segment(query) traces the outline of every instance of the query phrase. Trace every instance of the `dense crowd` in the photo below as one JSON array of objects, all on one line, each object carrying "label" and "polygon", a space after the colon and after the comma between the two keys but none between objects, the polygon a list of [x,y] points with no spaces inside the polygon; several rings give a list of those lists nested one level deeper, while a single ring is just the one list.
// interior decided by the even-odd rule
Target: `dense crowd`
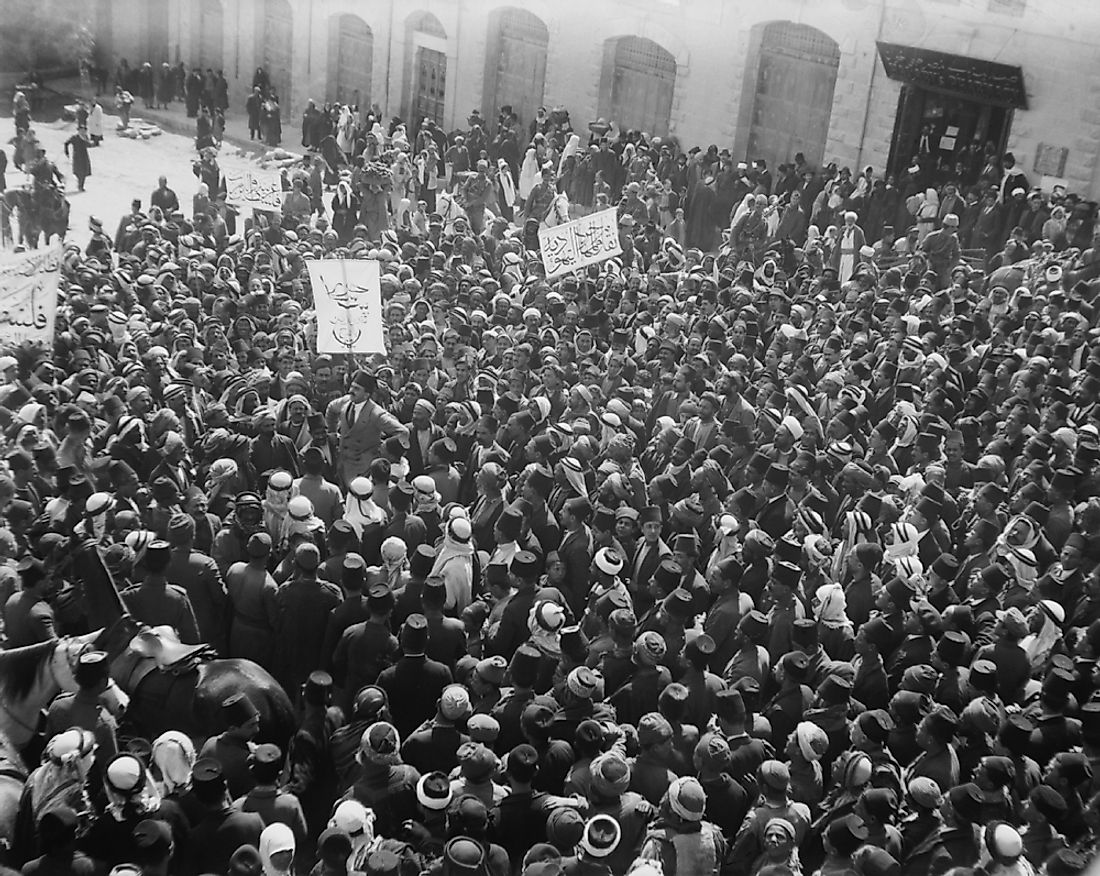
[{"label": "dense crowd", "polygon": [[[540,109],[526,128],[507,107],[492,127],[475,114],[461,133],[312,103],[302,119],[306,161],[286,171],[284,210],[242,221],[226,203],[215,143],[202,143],[191,213],[164,179],[109,235],[95,218],[87,247],[66,244],[54,349],[23,345],[0,360],[5,472],[0,478],[3,629],[0,724],[27,760],[0,769],[23,784],[9,818],[6,862],[25,873],[623,876],[939,876],[1085,873],[1100,841],[1100,351],[1092,203],[1032,188],[1011,157],[974,147],[941,184],[943,158],[918,152],[902,179],[797,161],[775,169],[597,122],[574,132],[564,111]],[[387,351],[371,357],[318,354],[308,260],[363,257],[380,262]],[[137,703],[206,656],[201,644],[247,669],[248,688],[222,692],[204,735],[138,717]],[[548,281],[538,251],[538,228],[603,207],[617,207],[622,256]],[[29,722],[21,708],[59,651],[76,655]],[[97,630],[109,602],[139,626],[132,642],[113,633],[126,617],[70,652],[67,643]],[[283,694],[294,702],[294,725],[280,735],[271,706]],[[36,156],[27,167],[44,186],[56,175]],[[105,574],[121,599],[102,598]]]}]

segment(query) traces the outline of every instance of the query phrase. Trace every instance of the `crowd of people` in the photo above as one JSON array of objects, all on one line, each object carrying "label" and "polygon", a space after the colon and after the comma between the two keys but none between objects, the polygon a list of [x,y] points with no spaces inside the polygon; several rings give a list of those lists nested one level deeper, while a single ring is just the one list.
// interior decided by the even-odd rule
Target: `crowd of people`
[{"label": "crowd of people", "polygon": [[[0,727],[27,740],[0,776],[23,780],[4,861],[25,873],[586,876],[1062,876],[1087,872],[1100,839],[1100,250],[1092,244],[1093,206],[1067,193],[1033,190],[1010,155],[992,155],[971,182],[935,183],[920,151],[901,179],[796,160],[777,169],[595,122],[576,132],[563,111],[540,109],[526,128],[507,107],[492,127],[474,113],[462,133],[311,103],[303,119],[304,168],[287,171],[284,210],[236,225],[212,144],[193,168],[199,187],[188,216],[166,179],[108,235],[96,217],[87,247],[66,243],[54,349],[26,344],[0,359],[2,617]],[[141,676],[110,630],[81,647],[43,716],[19,717],[49,654],[95,629],[98,566],[109,573],[125,610],[165,652],[194,658],[204,644],[295,702],[296,730],[278,739],[266,696],[226,690],[209,736],[149,729],[124,704],[180,662]],[[386,352],[365,358],[318,353],[308,260],[362,257],[380,262]],[[539,228],[604,206],[617,209],[622,255],[548,281],[537,249]]]}]

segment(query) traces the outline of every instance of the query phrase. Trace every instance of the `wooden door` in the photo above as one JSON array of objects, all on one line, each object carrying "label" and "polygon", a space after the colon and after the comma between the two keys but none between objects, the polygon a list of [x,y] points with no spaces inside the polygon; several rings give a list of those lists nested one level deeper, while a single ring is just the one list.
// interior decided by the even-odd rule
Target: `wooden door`
[{"label": "wooden door", "polygon": [[285,0],[266,0],[264,23],[263,65],[278,96],[282,118],[285,124],[289,116],[292,97],[293,16],[289,3]]},{"label": "wooden door", "polygon": [[653,136],[668,136],[675,80],[675,60],[668,52],[652,41],[634,37],[620,39],[615,55],[615,64],[611,84],[611,115],[623,130],[631,129],[644,131]]},{"label": "wooden door", "polygon": [[534,117],[534,112],[543,103],[548,41],[548,32],[542,22],[534,16],[521,10],[509,9],[504,12],[500,22],[498,55],[493,102],[485,109],[493,119],[501,107],[510,105],[522,125],[527,125]]},{"label": "wooden door", "polygon": [[373,54],[373,36],[369,27],[358,16],[341,16],[336,49],[336,99],[342,103],[356,103],[361,107],[370,105],[371,73]]},{"label": "wooden door", "polygon": [[819,166],[823,160],[828,133],[839,58],[839,47],[828,36],[807,26],[781,22],[767,26],[763,37],[747,154],[749,160],[766,159],[770,167],[792,161],[800,151],[812,166]]},{"label": "wooden door", "polygon": [[416,84],[413,103],[414,119],[418,127],[422,118],[427,118],[443,125],[446,86],[446,55],[442,52],[419,46],[416,51]]}]

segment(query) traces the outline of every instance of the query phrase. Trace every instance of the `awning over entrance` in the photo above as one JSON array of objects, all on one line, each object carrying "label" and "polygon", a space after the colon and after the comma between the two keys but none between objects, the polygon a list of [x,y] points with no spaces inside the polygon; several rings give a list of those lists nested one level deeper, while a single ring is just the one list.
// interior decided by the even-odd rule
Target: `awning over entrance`
[{"label": "awning over entrance", "polygon": [[1022,68],[963,56],[879,41],[877,45],[886,73],[890,78],[915,86],[941,92],[977,102],[1023,109],[1028,108]]}]

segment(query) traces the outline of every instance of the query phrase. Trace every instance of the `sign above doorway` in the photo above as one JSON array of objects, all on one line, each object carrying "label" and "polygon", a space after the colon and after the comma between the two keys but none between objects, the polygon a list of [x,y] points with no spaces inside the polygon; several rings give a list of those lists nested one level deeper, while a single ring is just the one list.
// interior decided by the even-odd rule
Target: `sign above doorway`
[{"label": "sign above doorway", "polygon": [[887,76],[910,85],[959,97],[976,102],[1022,109],[1028,108],[1022,68],[948,53],[879,41],[877,45]]}]

